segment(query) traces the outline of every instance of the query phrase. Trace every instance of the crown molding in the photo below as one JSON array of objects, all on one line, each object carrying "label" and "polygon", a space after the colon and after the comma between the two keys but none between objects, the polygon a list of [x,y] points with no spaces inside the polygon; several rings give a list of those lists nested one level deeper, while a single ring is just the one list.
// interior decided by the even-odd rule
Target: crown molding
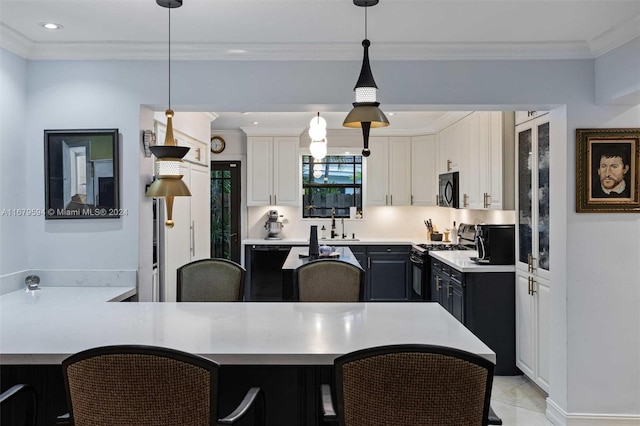
[{"label": "crown molding", "polygon": [[[513,60],[550,59],[584,59],[593,58],[592,48],[585,42],[560,43],[373,43],[369,53],[377,61],[391,60],[396,61],[429,60]],[[361,49],[357,43],[310,44],[287,43],[283,44],[224,44],[202,43],[172,43],[172,60],[269,61],[287,60],[306,61],[360,61],[362,54]],[[161,43],[130,43],[112,42],[92,43],[86,42],[64,43],[34,43],[4,26],[0,33],[0,46],[27,59],[38,60],[167,60],[166,44]],[[618,31],[604,39],[609,47],[616,47],[615,39]],[[231,54],[228,50],[245,50],[242,54]],[[624,42],[628,41],[629,34],[622,32]]]},{"label": "crown molding", "polygon": [[0,22],[0,47],[1,47],[25,59],[31,59],[33,48],[35,44],[33,41],[25,37],[4,24]]},{"label": "crown molding", "polygon": [[248,136],[294,136],[299,137],[305,129],[295,128],[277,128],[259,127],[252,128],[254,127],[241,127],[240,129]]},{"label": "crown molding", "polygon": [[615,27],[598,36],[589,42],[590,47],[593,57],[598,57],[640,36],[640,15],[637,15],[623,24]]}]

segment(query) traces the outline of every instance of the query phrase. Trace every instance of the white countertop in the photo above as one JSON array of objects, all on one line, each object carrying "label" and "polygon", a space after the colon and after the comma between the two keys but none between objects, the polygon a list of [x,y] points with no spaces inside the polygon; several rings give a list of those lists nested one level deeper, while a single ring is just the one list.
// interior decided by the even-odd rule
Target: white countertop
[{"label": "white countertop", "polygon": [[35,292],[19,291],[0,296],[0,364],[58,364],[69,355],[91,347],[115,344],[136,344],[164,346],[202,355],[223,364],[330,365],[336,357],[345,353],[371,346],[406,343],[420,343],[450,346],[478,354],[494,362],[496,354],[439,305],[435,303],[148,303],[106,303],[117,296],[117,288],[48,287]]},{"label": "white countertop", "polygon": [[[334,238],[336,239],[319,239],[318,241],[320,245],[327,245],[331,246],[340,245],[383,245],[387,244],[400,245],[411,245],[420,242],[426,242],[421,240],[419,241],[408,238],[362,238],[355,240]],[[255,239],[248,239],[242,240],[242,245],[308,245],[308,239],[302,238],[298,239],[294,238],[287,238],[279,240]]]},{"label": "white countertop", "polygon": [[463,273],[502,272],[515,272],[515,265],[498,265],[478,264],[469,259],[472,257],[478,257],[478,252],[474,250],[453,250],[449,251],[445,250],[443,251],[430,251],[429,255],[435,259],[439,260],[444,263]]}]

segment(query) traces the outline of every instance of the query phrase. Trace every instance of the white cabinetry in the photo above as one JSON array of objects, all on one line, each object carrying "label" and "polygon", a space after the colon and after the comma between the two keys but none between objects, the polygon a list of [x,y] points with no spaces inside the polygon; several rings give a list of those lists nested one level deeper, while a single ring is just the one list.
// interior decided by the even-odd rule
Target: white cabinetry
[{"label": "white cabinetry", "polygon": [[247,206],[285,205],[290,206],[298,206],[300,199],[300,179],[299,136],[247,136],[247,178],[248,182],[247,191]]},{"label": "white cabinetry", "polygon": [[503,112],[477,111],[468,115],[439,133],[438,172],[443,173],[453,171],[460,171],[459,204],[461,208],[506,210],[514,208],[514,168],[513,164],[514,148],[514,112]]},{"label": "white cabinetry", "polygon": [[371,154],[366,160],[366,205],[373,206],[390,205],[399,206],[411,204],[411,170],[409,166],[411,162],[411,137],[393,136],[391,137],[371,137],[369,143]]},{"label": "white cabinetry", "polygon": [[436,196],[438,192],[437,184],[436,161],[436,143],[437,139],[435,135],[425,135],[421,136],[411,137],[411,205],[432,206],[436,205]]},{"label": "white cabinetry", "polygon": [[549,127],[548,116],[543,115],[516,126],[516,212],[516,271],[517,281],[516,304],[516,348],[517,366],[529,377],[544,390],[549,389],[549,338],[550,298],[551,286],[549,268]]},{"label": "white cabinetry", "polygon": [[[160,199],[159,207],[160,235],[160,254],[159,258],[160,276],[160,300],[170,302],[176,301],[176,285],[177,269],[181,266],[192,261],[210,257],[210,171],[207,155],[209,151],[207,143],[196,140],[173,129],[179,146],[190,146],[193,152],[195,147],[200,150],[200,156],[194,154],[185,156],[185,160],[181,165],[183,180],[192,193],[191,197],[175,197],[173,207],[173,220],[175,224],[173,228],[168,228],[164,225],[166,210],[164,199]],[[160,123],[156,123],[157,140],[164,140],[165,126]]]},{"label": "white cabinetry", "polygon": [[442,130],[439,134],[438,147],[438,158],[436,170],[438,174],[446,173],[460,170],[461,156],[463,155],[462,148],[463,143],[468,137],[468,121],[463,118]]}]

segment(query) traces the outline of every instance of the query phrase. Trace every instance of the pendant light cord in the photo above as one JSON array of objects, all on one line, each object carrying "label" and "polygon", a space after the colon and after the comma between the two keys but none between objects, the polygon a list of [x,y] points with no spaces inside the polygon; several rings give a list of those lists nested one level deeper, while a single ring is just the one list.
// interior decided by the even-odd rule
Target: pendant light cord
[{"label": "pendant light cord", "polygon": [[168,38],[168,102],[169,104],[167,109],[171,109],[171,7],[168,7],[168,12],[169,16],[168,21],[169,25]]},{"label": "pendant light cord", "polygon": [[365,39],[367,39],[367,8],[369,7],[365,6],[364,8],[365,12],[365,26],[364,24],[365,32]]}]

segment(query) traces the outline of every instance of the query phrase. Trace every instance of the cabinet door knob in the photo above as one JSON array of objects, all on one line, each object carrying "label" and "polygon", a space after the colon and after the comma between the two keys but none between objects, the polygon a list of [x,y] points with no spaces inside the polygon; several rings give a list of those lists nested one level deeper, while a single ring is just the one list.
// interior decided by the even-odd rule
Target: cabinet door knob
[{"label": "cabinet door knob", "polygon": [[451,160],[447,160],[446,165],[447,171],[450,171],[452,166],[452,162]]}]

